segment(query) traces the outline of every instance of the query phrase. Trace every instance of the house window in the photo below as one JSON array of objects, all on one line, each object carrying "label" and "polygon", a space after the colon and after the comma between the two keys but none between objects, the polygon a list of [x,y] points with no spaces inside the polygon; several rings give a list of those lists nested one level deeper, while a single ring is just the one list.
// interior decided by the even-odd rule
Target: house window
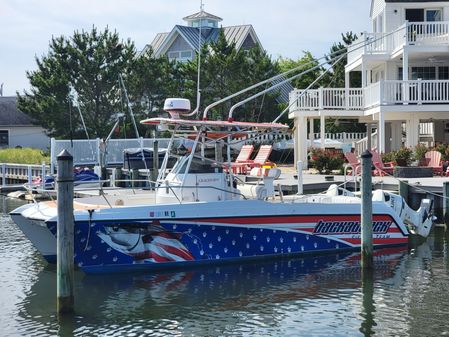
[{"label": "house window", "polygon": [[434,67],[412,67],[411,70],[411,79],[414,80],[420,79],[425,80],[435,80],[436,78],[436,68]]},{"label": "house window", "polygon": [[438,67],[438,79],[441,80],[448,80],[449,78],[449,67],[445,66],[440,66],[442,67]]},{"label": "house window", "polygon": [[192,59],[192,52],[191,50],[187,50],[185,51],[172,51],[167,53],[167,55],[170,60],[174,60],[182,62],[187,61]]},{"label": "house window", "polygon": [[0,145],[1,147],[5,147],[9,146],[9,131],[7,130],[0,130]]},{"label": "house window", "polygon": [[427,9],[425,12],[425,17],[427,22],[431,22],[442,21],[442,13],[441,9]]}]

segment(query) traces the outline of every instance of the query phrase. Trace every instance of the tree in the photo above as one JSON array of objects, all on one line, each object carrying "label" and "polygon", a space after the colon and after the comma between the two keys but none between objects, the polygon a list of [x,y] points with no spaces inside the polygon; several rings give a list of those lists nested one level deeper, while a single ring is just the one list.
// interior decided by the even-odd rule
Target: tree
[{"label": "tree", "polygon": [[[201,49],[201,106],[203,110],[208,105],[254,84],[278,74],[277,66],[261,48],[255,47],[248,50],[237,50],[234,43],[228,43],[221,28],[217,41],[210,44],[203,45]],[[260,120],[267,121],[278,113],[279,109],[275,100],[277,93],[273,92],[251,101],[237,109],[233,118],[254,121]],[[185,76],[185,97],[189,98],[192,102],[196,102],[196,95],[198,55],[193,61],[183,64],[183,69]],[[208,117],[212,119],[226,120],[231,106],[257,92],[262,91],[266,87],[261,87],[227,101],[213,109]]]},{"label": "tree", "polygon": [[106,137],[115,121],[112,115],[121,109],[118,81],[119,74],[128,74],[135,59],[135,50],[134,45],[130,40],[124,41],[120,39],[117,32],[112,32],[107,28],[101,33],[94,26],[90,32],[80,31],[75,31],[71,38],[59,37],[51,39],[47,55],[36,59],[38,70],[26,72],[31,85],[30,92],[25,91],[23,95],[18,94],[18,105],[20,110],[28,114],[48,130],[49,135],[65,138],[72,136],[80,137],[84,135],[79,116],[73,107],[73,97],[68,98],[72,87],[77,94],[77,100],[84,117],[87,129],[91,137]]},{"label": "tree", "polygon": [[[278,62],[279,62],[280,71],[283,72],[299,67],[298,71],[295,72],[288,76],[290,77],[309,70],[311,71],[307,73],[298,77],[291,82],[294,87],[300,89],[305,89],[311,84],[322,74],[323,68],[318,66],[319,64],[318,60],[314,58],[312,54],[308,51],[304,51],[302,57],[296,60],[281,57]],[[317,83],[314,87],[316,88],[320,86],[320,83]],[[314,67],[318,67],[315,70],[310,70]]]},{"label": "tree", "polygon": [[[341,33],[342,41],[337,43],[334,43],[330,49],[329,54],[326,58],[329,64],[332,68],[331,74],[327,77],[328,87],[341,88],[345,88],[345,67],[347,63],[347,55],[343,56],[343,59],[334,65],[335,59],[347,52],[348,48],[353,42],[357,40],[357,35],[351,32],[347,32],[346,34]],[[350,79],[350,87],[361,87],[361,80],[360,73],[354,72]]]}]

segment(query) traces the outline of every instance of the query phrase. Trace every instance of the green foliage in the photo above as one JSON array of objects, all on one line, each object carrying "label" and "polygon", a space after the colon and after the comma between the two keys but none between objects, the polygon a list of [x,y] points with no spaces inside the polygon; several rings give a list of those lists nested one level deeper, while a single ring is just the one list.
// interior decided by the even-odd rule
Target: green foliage
[{"label": "green foliage", "polygon": [[0,162],[5,163],[31,164],[40,164],[44,162],[48,164],[50,161],[50,157],[42,151],[37,149],[27,148],[13,148],[9,149],[0,149]]},{"label": "green foliage", "polygon": [[327,174],[334,170],[342,170],[344,162],[345,162],[341,155],[332,151],[319,149],[312,149],[310,156],[310,163],[312,167],[316,169],[321,173],[325,173]]},{"label": "green foliage", "polygon": [[444,144],[440,144],[435,147],[435,150],[440,152],[442,155],[441,159],[444,161],[449,161],[449,145]]},{"label": "green foliage", "polygon": [[[203,108],[214,102],[261,81],[274,76],[278,73],[277,64],[271,60],[265,51],[258,47],[237,51],[234,44],[228,44],[222,30],[217,41],[208,45],[204,45],[201,51],[201,107]],[[271,121],[281,112],[276,101],[277,92],[274,91],[250,101],[236,110],[233,116],[236,119],[252,121]],[[197,74],[198,55],[193,61],[184,63],[182,67],[185,83],[183,97],[189,98],[192,102],[196,102]],[[240,101],[266,88],[262,86],[241,95],[218,106],[212,110],[208,118],[226,120],[231,106]]]},{"label": "green foliage", "polygon": [[425,158],[425,154],[429,151],[427,147],[426,146],[422,144],[419,144],[415,146],[414,150],[414,154],[413,159],[416,160],[422,160]]},{"label": "green foliage", "polygon": [[393,150],[392,152],[384,153],[381,155],[382,159],[383,162],[386,163],[391,162],[396,163],[395,158],[395,153]]},{"label": "green foliage", "polygon": [[27,76],[30,81],[31,89],[18,97],[18,106],[20,110],[30,115],[41,125],[48,130],[50,135],[66,138],[72,135],[76,137],[84,136],[78,111],[73,108],[72,98],[69,99],[70,87],[74,88],[78,95],[78,101],[85,120],[88,131],[91,137],[106,137],[115,121],[111,118],[111,114],[121,109],[120,98],[120,93],[118,89],[118,77],[120,73],[126,76],[135,59],[135,51],[134,44],[130,41],[121,41],[117,32],[112,32],[107,28],[100,33],[94,26],[90,32],[80,31],[75,31],[73,36],[69,38],[63,36],[54,38],[50,42],[48,54],[40,58],[36,58],[37,70],[27,72]]},{"label": "green foliage", "polygon": [[[278,62],[279,66],[281,72],[285,72],[292,69],[299,67],[298,71],[293,74],[298,74],[302,72],[310,70],[307,74],[302,75],[295,79],[291,82],[294,87],[300,89],[305,89],[317,79],[320,75],[324,69],[322,67],[312,70],[311,69],[319,65],[318,60],[314,58],[312,54],[308,51],[304,51],[302,57],[297,60],[293,60],[288,58],[279,58]],[[317,88],[321,85],[318,83],[313,87]]]},{"label": "green foliage", "polygon": [[397,165],[402,166],[408,166],[410,165],[413,158],[413,150],[410,148],[402,146],[399,150],[393,152],[394,154],[394,161]]}]

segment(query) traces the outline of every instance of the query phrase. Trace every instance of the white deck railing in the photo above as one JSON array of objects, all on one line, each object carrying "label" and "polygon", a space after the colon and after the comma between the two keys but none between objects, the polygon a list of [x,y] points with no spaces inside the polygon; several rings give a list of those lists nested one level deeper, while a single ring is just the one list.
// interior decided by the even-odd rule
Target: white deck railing
[{"label": "white deck railing", "polygon": [[363,55],[383,54],[388,55],[394,52],[405,45],[430,45],[449,44],[449,21],[442,21],[440,22],[409,22],[405,23],[392,32],[388,33],[369,33],[365,32],[355,41],[348,48],[348,65],[359,59]]},{"label": "white deck railing", "polygon": [[292,105],[292,110],[335,110],[350,111],[367,109],[381,105],[418,104],[449,104],[449,80],[413,80],[409,81],[390,80],[374,83],[362,89],[359,88],[355,89],[332,88],[308,90],[304,95],[304,90],[295,90],[290,93],[290,102]]},{"label": "white deck railing", "polygon": [[[337,140],[342,142],[344,143],[349,142],[353,142],[358,141],[366,137],[366,133],[362,132],[343,132],[339,133],[325,133],[325,139]],[[314,140],[322,139],[321,138],[321,134],[319,133],[315,133],[313,134]]]}]

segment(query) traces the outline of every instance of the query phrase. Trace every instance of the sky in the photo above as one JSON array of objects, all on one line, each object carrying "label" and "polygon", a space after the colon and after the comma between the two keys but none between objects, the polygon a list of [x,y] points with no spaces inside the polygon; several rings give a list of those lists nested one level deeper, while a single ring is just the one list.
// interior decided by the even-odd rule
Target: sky
[{"label": "sky", "polygon": [[[139,50],[151,42],[157,33],[170,31],[175,24],[183,24],[182,17],[198,12],[201,0],[7,0],[0,0],[0,84],[4,83],[3,96],[12,96],[18,91],[29,90],[29,84],[25,73],[36,68],[35,56],[40,57],[47,54],[49,42],[52,36],[71,36],[75,30],[91,30],[93,24],[100,29],[108,28],[116,29],[122,39],[130,38]],[[369,29],[369,19],[370,0],[203,0],[205,11],[223,18],[222,25],[227,26],[243,24],[252,24],[263,46],[274,59],[280,56],[295,59],[300,57],[305,50],[310,51],[315,57],[323,56],[334,42],[341,40],[341,32],[353,31],[358,34]]]}]

